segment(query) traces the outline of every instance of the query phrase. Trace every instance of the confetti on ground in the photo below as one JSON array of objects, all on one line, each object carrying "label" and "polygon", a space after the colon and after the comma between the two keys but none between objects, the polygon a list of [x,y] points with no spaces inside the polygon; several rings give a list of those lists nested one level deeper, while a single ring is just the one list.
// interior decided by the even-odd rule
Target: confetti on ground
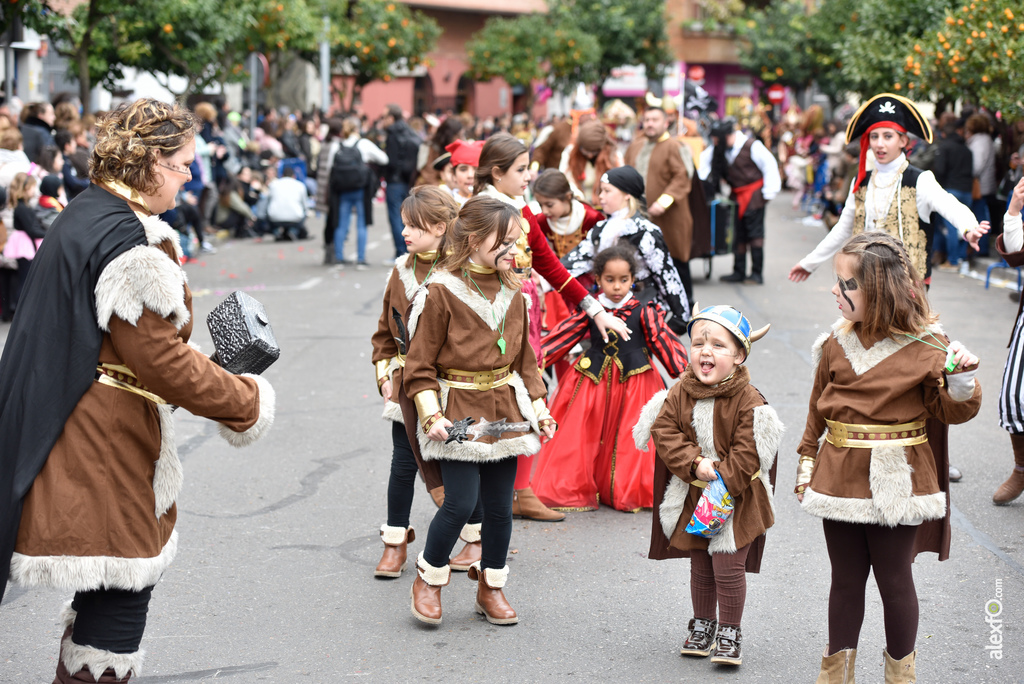
[{"label": "confetti on ground", "polygon": [[238,277],[238,275],[233,273],[229,273],[231,274],[228,274],[228,277],[232,279],[237,279]]},{"label": "confetti on ground", "polygon": [[298,246],[297,249],[297,251],[301,252],[304,251],[305,247],[303,246]]}]

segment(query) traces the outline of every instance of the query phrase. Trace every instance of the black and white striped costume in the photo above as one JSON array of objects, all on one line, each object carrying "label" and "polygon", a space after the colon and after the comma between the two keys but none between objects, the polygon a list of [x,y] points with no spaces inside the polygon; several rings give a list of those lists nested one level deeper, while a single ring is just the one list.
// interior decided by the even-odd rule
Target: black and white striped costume
[{"label": "black and white striped costume", "polygon": [[[1024,299],[1019,308],[1009,346],[1009,352],[1004,371],[998,405],[1000,424],[1006,430],[1014,434],[1024,434],[1024,339],[1024,316],[1021,311],[1024,307]],[[1008,213],[1004,217],[1004,234],[997,239],[997,249],[1011,267],[1024,266],[1024,233],[1021,214],[1013,216]]]}]

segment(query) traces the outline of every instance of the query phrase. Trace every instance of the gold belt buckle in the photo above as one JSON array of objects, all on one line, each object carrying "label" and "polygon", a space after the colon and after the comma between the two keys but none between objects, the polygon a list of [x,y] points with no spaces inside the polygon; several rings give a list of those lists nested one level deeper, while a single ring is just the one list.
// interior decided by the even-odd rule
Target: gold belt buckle
[{"label": "gold belt buckle", "polygon": [[495,379],[495,374],[493,370],[481,371],[474,374],[473,379],[474,384],[482,388],[487,389],[494,385]]},{"label": "gold belt buckle", "polygon": [[829,426],[833,438],[832,442],[835,447],[844,448],[849,437],[849,434],[845,424],[837,422],[835,424]]}]

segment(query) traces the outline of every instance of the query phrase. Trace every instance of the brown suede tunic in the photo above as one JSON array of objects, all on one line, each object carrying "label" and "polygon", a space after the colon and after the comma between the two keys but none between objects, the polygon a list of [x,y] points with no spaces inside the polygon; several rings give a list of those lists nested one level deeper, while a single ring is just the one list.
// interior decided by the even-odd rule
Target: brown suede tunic
[{"label": "brown suede tunic", "polygon": [[[651,206],[663,195],[670,195],[674,201],[662,215],[657,217],[650,216],[650,220],[661,228],[667,246],[672,257],[684,262],[689,261],[691,254],[693,227],[693,220],[689,206],[689,194],[692,183],[680,154],[680,141],[666,133],[657,143],[651,153],[645,185],[647,205]],[[625,164],[635,166],[636,159],[648,139],[644,136],[638,136],[629,147],[625,155]]]},{"label": "brown suede tunic", "polygon": [[[764,398],[750,382],[749,370],[741,365],[732,378],[716,386],[709,386],[700,382],[689,366],[676,385],[669,390],[664,405],[651,429],[658,456],[656,469],[666,469],[685,483],[697,481],[691,466],[698,455],[711,458],[703,447],[712,435],[701,434],[702,418],[711,417],[714,452],[719,460],[715,467],[735,502],[731,521],[735,542],[732,550],[740,549],[761,537],[774,523],[772,494],[755,474],[762,470],[762,460],[758,452],[759,435],[755,431],[755,410],[766,405]],[[704,489],[692,484],[687,489],[685,503],[668,545],[681,551],[709,548],[709,540],[685,531]],[[659,525],[665,493],[655,490],[655,528]],[[756,572],[758,568],[748,563],[748,571]],[[701,416],[702,409],[711,416]],[[768,468],[774,464],[774,453]],[[759,565],[760,554],[758,550],[756,557]]]},{"label": "brown suede tunic", "polygon": [[[508,365],[519,375],[528,395],[527,402],[545,397],[546,389],[541,379],[535,354],[528,340],[527,299],[520,291],[502,287],[496,273],[471,273],[467,275],[435,271],[425,293],[418,294],[410,318],[413,337],[405,367],[404,388],[409,398],[413,399],[422,391],[441,391],[437,368],[475,372],[496,370]],[[523,410],[512,383],[482,391],[452,388],[448,391],[447,406],[442,413],[451,421],[472,417],[476,420],[519,422],[530,419]],[[459,452],[453,444],[446,448],[445,455],[433,454],[424,449],[424,459],[489,460],[517,455],[493,451],[475,456]],[[474,442],[481,445],[527,436],[531,430],[520,432],[506,432],[500,438],[481,434]],[[500,352],[497,342],[502,335],[506,344],[505,354]]]},{"label": "brown suede tunic", "polygon": [[[881,524],[919,524],[923,520],[942,519],[945,508],[931,442],[903,447],[894,464],[875,448],[840,448],[827,441],[818,442],[826,430],[826,418],[848,424],[889,425],[909,423],[934,418],[948,424],[962,424],[977,414],[981,404],[981,388],[977,381],[972,396],[964,402],[951,399],[944,375],[945,351],[905,337],[898,339],[864,340],[841,319],[815,345],[816,367],[805,432],[797,449],[799,454],[816,458],[803,507],[815,515],[841,521]],[[909,485],[905,488],[896,477],[872,470],[884,467],[904,471],[909,464]],[[917,336],[937,345],[946,346],[946,338],[937,326],[933,330],[938,340],[924,334]]]},{"label": "brown suede tunic", "polygon": [[[68,556],[87,561],[90,556],[123,559],[151,559],[160,555],[170,538],[177,518],[174,503],[158,517],[154,480],[157,459],[161,458],[162,435],[157,405],[148,399],[128,391],[94,382],[81,398],[42,469],[25,498],[15,553],[29,557]],[[195,414],[218,421],[237,433],[252,427],[259,417],[259,391],[253,379],[230,374],[186,344],[192,332],[191,293],[186,284],[183,297],[191,319],[179,331],[173,323],[146,308],[134,326],[114,315],[102,344],[99,362],[127,366],[150,392]],[[109,582],[100,569],[82,578],[88,588]],[[173,244],[166,240],[155,247],[175,260]]]},{"label": "brown suede tunic", "polygon": [[[401,257],[392,272],[384,293],[382,314],[378,324],[378,328],[371,338],[372,348],[371,362],[375,364],[381,361],[397,358],[399,351],[397,339],[401,336],[393,314],[393,310],[398,312],[407,328],[407,314],[413,296],[417,288],[431,271],[437,252]],[[402,379],[402,369],[399,365],[392,373],[392,390],[395,394],[400,390]]]}]

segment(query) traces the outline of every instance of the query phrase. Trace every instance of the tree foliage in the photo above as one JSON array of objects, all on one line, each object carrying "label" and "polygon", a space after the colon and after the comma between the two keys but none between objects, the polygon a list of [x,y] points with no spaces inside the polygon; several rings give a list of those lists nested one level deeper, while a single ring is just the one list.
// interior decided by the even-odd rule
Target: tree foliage
[{"label": "tree foliage", "polygon": [[630,65],[644,65],[649,78],[653,79],[661,76],[666,65],[672,61],[666,33],[665,4],[663,0],[633,0],[626,2],[619,0],[550,0],[548,4],[560,8],[573,18],[576,24],[583,33],[594,37],[600,48],[600,56],[594,64],[596,72],[595,83],[601,83],[611,75],[613,69]]},{"label": "tree foliage", "polygon": [[425,63],[427,53],[433,50],[442,31],[435,20],[417,11],[411,10],[404,4],[386,0],[357,0],[346,6],[341,3],[330,5],[332,29],[331,43],[332,62],[341,72],[352,75],[354,80],[353,100],[357,99],[361,88],[374,81],[390,81],[395,73],[408,72]]},{"label": "tree foliage", "polygon": [[951,99],[959,98],[1003,112],[1014,118],[1024,115],[1024,71],[1020,68],[1019,57],[1024,55],[1024,8],[1020,4],[996,0],[976,0],[946,11],[937,30],[916,43],[907,51],[900,65],[902,72],[893,87],[906,92],[935,91]]},{"label": "tree foliage", "polygon": [[511,85],[531,88],[534,81],[545,81],[557,89],[568,89],[580,82],[592,82],[598,77],[594,66],[599,57],[600,48],[596,39],[580,30],[563,10],[554,9],[550,15],[526,14],[510,18],[496,17],[488,18],[483,29],[476,33],[466,47],[473,77],[480,80],[490,80],[498,76]]}]

